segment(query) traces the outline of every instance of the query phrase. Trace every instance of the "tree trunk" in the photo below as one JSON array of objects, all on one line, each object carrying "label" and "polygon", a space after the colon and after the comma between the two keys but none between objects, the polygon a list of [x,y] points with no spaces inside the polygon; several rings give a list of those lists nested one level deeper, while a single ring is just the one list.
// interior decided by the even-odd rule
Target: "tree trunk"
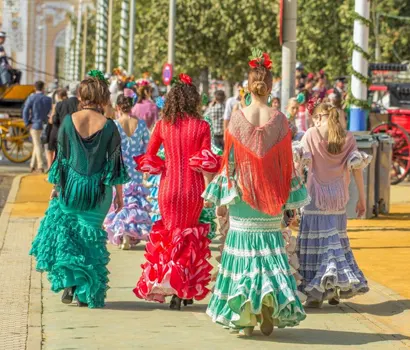
[{"label": "tree trunk", "polygon": [[206,94],[209,95],[209,71],[208,67],[206,67],[202,69],[200,75],[200,90],[201,92]]}]

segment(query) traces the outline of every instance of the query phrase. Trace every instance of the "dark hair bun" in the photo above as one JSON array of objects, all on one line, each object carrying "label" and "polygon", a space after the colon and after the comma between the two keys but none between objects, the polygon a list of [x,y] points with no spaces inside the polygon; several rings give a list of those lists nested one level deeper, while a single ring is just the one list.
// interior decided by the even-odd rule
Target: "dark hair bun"
[{"label": "dark hair bun", "polygon": [[122,94],[118,96],[116,104],[118,104],[117,105],[123,113],[128,113],[132,110],[133,104],[133,99],[129,97],[127,97]]}]

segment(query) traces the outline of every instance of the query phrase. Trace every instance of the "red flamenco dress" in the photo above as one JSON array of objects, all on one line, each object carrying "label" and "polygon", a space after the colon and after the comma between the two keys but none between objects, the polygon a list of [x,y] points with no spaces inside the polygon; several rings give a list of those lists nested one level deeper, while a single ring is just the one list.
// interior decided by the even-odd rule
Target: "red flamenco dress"
[{"label": "red flamenco dress", "polygon": [[[146,261],[142,266],[143,271],[134,292],[138,298],[164,303],[166,296],[175,295],[181,299],[192,299],[201,300],[205,298],[209,291],[207,286],[210,281],[212,267],[208,260],[211,254],[209,248],[210,241],[207,237],[210,228],[208,224],[199,224],[199,218],[204,205],[201,195],[205,189],[204,177],[202,172],[215,173],[219,170],[219,159],[211,151],[211,135],[209,125],[206,121],[188,117],[178,120],[173,124],[162,120],[157,123],[149,143],[147,153],[134,158],[137,164],[137,170],[154,174],[161,174],[161,180],[159,188],[159,207],[162,219],[154,224],[146,248],[145,257]],[[155,155],[163,144],[166,155],[165,161]]]}]

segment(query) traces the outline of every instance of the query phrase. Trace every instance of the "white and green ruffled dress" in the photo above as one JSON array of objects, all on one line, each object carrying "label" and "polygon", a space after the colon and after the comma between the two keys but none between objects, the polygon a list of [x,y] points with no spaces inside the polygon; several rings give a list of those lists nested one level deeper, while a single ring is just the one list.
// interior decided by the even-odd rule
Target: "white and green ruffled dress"
[{"label": "white and green ruffled dress", "polygon": [[[230,186],[228,186],[228,176],[225,171],[216,176],[203,195],[204,199],[214,203],[218,206],[229,206],[229,219],[230,227],[225,244],[213,295],[208,306],[207,313],[214,322],[233,328],[242,328],[255,326],[261,313],[263,303],[272,310],[275,327],[297,326],[306,316],[301,302],[298,296],[297,285],[289,264],[281,227],[282,213],[275,216],[271,216],[253,208],[242,199],[241,190],[237,183],[235,173],[235,164],[232,150],[230,157]],[[306,189],[299,177],[294,175],[291,181],[291,187],[288,199],[282,210],[297,209],[309,203],[310,199]]]}]

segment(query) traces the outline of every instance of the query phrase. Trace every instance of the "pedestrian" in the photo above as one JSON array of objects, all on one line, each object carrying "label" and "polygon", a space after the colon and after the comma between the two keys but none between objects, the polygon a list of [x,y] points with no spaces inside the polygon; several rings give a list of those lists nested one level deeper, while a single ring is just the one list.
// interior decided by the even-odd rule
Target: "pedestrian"
[{"label": "pedestrian", "polygon": [[369,290],[366,279],[357,264],[351,250],[346,230],[347,219],[346,214],[346,208],[349,197],[348,190],[350,179],[350,171],[352,170],[359,194],[356,210],[359,217],[363,216],[366,211],[366,205],[363,178],[363,169],[371,162],[371,157],[364,153],[358,151],[354,136],[342,127],[337,109],[328,103],[322,103],[316,100],[311,100],[308,104],[309,113],[312,115],[314,126],[307,131],[301,142],[305,153],[311,155],[312,160],[308,170],[307,189],[313,201],[303,209],[298,240],[297,253],[299,257],[300,267],[300,273],[303,278],[300,290],[308,296],[306,307],[322,307],[323,301],[328,300],[331,305],[337,305],[340,299],[353,297]]},{"label": "pedestrian", "polygon": [[275,96],[272,100],[272,109],[276,111],[280,111],[281,106],[280,102],[280,98],[276,97]]},{"label": "pedestrian", "polygon": [[224,129],[225,131],[229,123],[230,118],[232,114],[234,106],[236,106],[240,100],[240,93],[243,88],[241,83],[239,82],[234,85],[234,93],[232,97],[228,98],[226,102],[225,107],[223,118],[224,122]]},{"label": "pedestrian", "polygon": [[104,222],[110,243],[119,246],[124,250],[130,249],[131,245],[135,245],[142,241],[148,240],[148,234],[151,228],[151,220],[149,213],[151,206],[147,199],[150,191],[143,186],[143,174],[135,169],[134,157],[145,153],[149,139],[149,131],[146,125],[145,121],[129,116],[133,105],[133,99],[124,95],[120,95],[116,102],[116,110],[118,117],[115,123],[121,137],[123,159],[128,171],[131,181],[123,187],[123,192],[124,206],[120,212],[116,212],[114,205],[113,205]]},{"label": "pedestrian", "polygon": [[56,149],[57,145],[57,141],[58,129],[62,122],[59,120],[59,116],[57,112],[57,105],[60,112],[61,106],[60,102],[67,100],[68,96],[66,89],[58,89],[55,98],[55,102],[53,105],[52,111],[49,116],[48,125],[50,129],[50,133],[48,134],[47,145],[47,153],[46,151],[47,159],[47,163],[48,169],[50,169],[55,156]]},{"label": "pedestrian", "polygon": [[298,177],[294,176],[291,136],[286,118],[281,112],[273,110],[267,104],[272,85],[271,61],[268,55],[264,54],[251,60],[248,80],[252,101],[250,105],[232,116],[226,135],[223,164],[220,172],[206,189],[203,198],[218,205],[217,215],[224,218],[229,205],[229,229],[213,294],[206,312],[215,322],[250,336],[258,321],[263,335],[271,335],[274,325],[281,327],[298,325],[306,316],[297,294],[297,286],[289,265],[281,229],[282,214],[285,209],[295,209],[307,203],[309,199],[305,188]]},{"label": "pedestrian", "polygon": [[29,128],[33,144],[33,155],[31,159],[30,167],[32,173],[37,170],[44,173],[43,156],[43,147],[41,141],[41,136],[44,126],[48,121],[48,117],[52,108],[52,99],[44,94],[45,83],[41,81],[37,81],[35,84],[35,93],[29,96],[24,105],[23,112],[23,117],[26,127]]},{"label": "pedestrian", "polygon": [[298,119],[299,104],[296,98],[294,97],[293,97],[288,100],[288,104],[286,110],[286,118],[287,118],[292,135],[292,139],[294,139],[297,137],[299,130],[297,124],[298,124],[297,117]]},{"label": "pedestrian", "polygon": [[61,126],[64,120],[67,115],[71,115],[78,111],[78,106],[79,102],[77,96],[78,85],[76,85],[71,87],[71,90],[67,93],[65,89],[61,91],[64,97],[60,96],[61,100],[57,103],[55,107],[55,111],[52,115],[52,127],[49,139],[48,149],[53,160],[55,157],[55,153],[57,149],[57,143],[58,133]]},{"label": "pedestrian", "polygon": [[1,31],[0,32],[0,86],[3,85],[10,85],[12,81],[12,76],[10,72],[11,66],[10,68],[8,57],[5,51],[4,46],[7,37],[5,32]]},{"label": "pedestrian", "polygon": [[224,121],[225,101],[226,97],[225,92],[221,90],[217,90],[213,101],[208,109],[206,113],[210,118],[212,122],[214,129],[214,137],[213,141],[216,146],[217,147],[223,150],[224,146]]},{"label": "pedestrian", "polygon": [[132,109],[131,114],[132,116],[140,119],[145,121],[147,126],[150,131],[158,119],[158,109],[155,103],[151,100],[152,88],[147,80],[141,80],[137,86],[137,101]]},{"label": "pedestrian", "polygon": [[[143,271],[134,292],[138,298],[164,303],[166,296],[173,296],[169,308],[180,310],[182,301],[186,305],[193,303],[193,299],[200,300],[204,299],[209,291],[207,287],[211,277],[212,266],[208,261],[210,254],[208,234],[210,229],[208,224],[200,224],[199,220],[204,204],[201,195],[205,188],[205,179],[210,180],[209,174],[219,171],[219,163],[217,157],[211,153],[211,141],[210,126],[199,113],[201,98],[190,77],[184,74],[180,74],[167,95],[162,119],[157,122],[149,143],[147,153],[136,158],[136,162],[139,170],[153,174],[161,173],[161,180],[159,188],[159,204],[162,219],[154,224],[149,241],[146,246],[146,262],[142,265]],[[166,157],[165,162],[156,155],[163,144]]]},{"label": "pedestrian", "polygon": [[102,111],[109,102],[110,96],[107,83],[100,71],[91,71],[88,77],[81,82],[79,87],[80,111],[65,117],[59,131],[57,157],[50,170],[48,179],[54,186],[49,207],[34,240],[30,254],[37,259],[36,269],[41,272],[47,272],[52,291],[57,292],[64,290],[61,300],[66,304],[70,304],[74,298],[78,306],[87,306],[91,308],[100,308],[104,306],[108,280],[107,265],[110,257],[106,247],[107,233],[102,229],[102,225],[112,202],[112,187],[115,186],[116,191],[114,203],[117,211],[123,208],[122,185],[130,180],[122,159],[121,138],[113,121],[105,118]]}]

